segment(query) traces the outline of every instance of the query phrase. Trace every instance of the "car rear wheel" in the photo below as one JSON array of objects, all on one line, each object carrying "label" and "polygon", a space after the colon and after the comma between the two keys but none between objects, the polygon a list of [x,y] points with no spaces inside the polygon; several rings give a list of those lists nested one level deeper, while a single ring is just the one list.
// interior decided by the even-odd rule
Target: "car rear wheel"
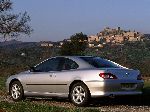
[{"label": "car rear wheel", "polygon": [[23,98],[23,88],[20,82],[19,81],[15,81],[11,84],[10,89],[10,93],[12,100],[17,101],[24,99]]},{"label": "car rear wheel", "polygon": [[72,101],[74,105],[79,106],[83,106],[87,105],[88,102],[90,97],[90,93],[86,85],[82,83],[77,83],[73,85],[71,90],[70,95],[71,101]]}]

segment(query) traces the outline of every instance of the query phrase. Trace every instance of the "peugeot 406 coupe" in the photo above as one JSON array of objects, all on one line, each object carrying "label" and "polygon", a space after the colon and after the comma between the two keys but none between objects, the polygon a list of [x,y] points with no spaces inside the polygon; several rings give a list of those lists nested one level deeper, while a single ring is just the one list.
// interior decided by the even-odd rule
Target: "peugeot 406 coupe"
[{"label": "peugeot 406 coupe", "polygon": [[77,106],[83,106],[87,104],[90,98],[106,96],[110,96],[131,95],[138,95],[142,94],[142,89],[144,84],[139,70],[135,70],[124,67],[116,63],[109,60],[103,59],[99,57],[87,56],[59,56],[55,57],[49,58],[40,63],[33,67],[29,70],[15,75],[10,76],[7,80],[6,84],[7,90],[11,96],[14,101],[18,101],[26,97],[59,97],[68,98]]}]

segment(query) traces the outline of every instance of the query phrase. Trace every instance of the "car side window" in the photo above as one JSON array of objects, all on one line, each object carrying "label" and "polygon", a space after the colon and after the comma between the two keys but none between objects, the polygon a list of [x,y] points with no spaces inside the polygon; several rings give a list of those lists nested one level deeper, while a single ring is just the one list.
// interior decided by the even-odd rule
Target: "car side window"
[{"label": "car side window", "polygon": [[51,58],[53,59],[49,59],[40,64],[35,67],[35,71],[38,72],[45,72],[54,71],[58,71],[58,67],[59,63],[60,60],[56,58]]},{"label": "car side window", "polygon": [[76,62],[70,59],[66,58],[65,57],[64,62],[62,66],[62,70],[68,70],[73,69],[77,69],[79,66]]}]

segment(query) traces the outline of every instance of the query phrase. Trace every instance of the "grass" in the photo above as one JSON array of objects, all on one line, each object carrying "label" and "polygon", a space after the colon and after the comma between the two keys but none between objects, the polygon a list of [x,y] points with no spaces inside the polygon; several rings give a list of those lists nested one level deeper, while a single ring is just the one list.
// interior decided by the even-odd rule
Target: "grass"
[{"label": "grass", "polygon": [[23,102],[12,103],[4,102],[0,102],[0,109],[5,110],[3,111],[14,112],[92,112],[90,111],[96,112],[100,112],[100,110],[95,109],[75,108],[69,108],[61,107],[51,106],[47,104],[36,104],[26,101],[21,101]]},{"label": "grass", "polygon": [[15,103],[1,102],[0,104],[0,108],[4,110],[6,110],[12,112],[49,112],[47,111],[52,112],[61,112],[62,111],[63,112],[65,109],[57,107],[54,107],[46,105],[41,105],[35,104],[28,102],[19,102]]},{"label": "grass", "polygon": [[5,87],[6,77],[0,77],[0,91],[4,91],[5,89]]},{"label": "grass", "polygon": [[[0,77],[0,96],[4,94],[6,94],[6,92],[4,91],[6,91],[5,87],[6,77]],[[1,111],[0,110],[0,112],[1,112]]]},{"label": "grass", "polygon": [[150,81],[145,81],[144,84],[143,95],[149,97],[150,97]]},{"label": "grass", "polygon": [[150,81],[145,81],[144,84],[144,88],[150,88]]}]

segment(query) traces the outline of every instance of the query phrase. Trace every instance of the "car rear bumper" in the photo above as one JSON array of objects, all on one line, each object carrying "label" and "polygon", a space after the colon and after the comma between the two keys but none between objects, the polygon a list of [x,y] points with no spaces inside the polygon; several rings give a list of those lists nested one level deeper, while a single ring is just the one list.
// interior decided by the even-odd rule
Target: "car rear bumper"
[{"label": "car rear bumper", "polygon": [[[142,90],[144,85],[144,83],[141,79],[140,81],[136,80],[135,81],[131,80],[116,80],[118,81],[110,80],[110,81],[108,80],[106,81],[87,81],[86,84],[88,87],[90,91],[91,95],[91,97],[109,96],[113,96],[128,95],[138,95],[142,94]],[[124,85],[128,84],[133,86],[130,87],[123,87],[122,85],[126,84]]]}]

